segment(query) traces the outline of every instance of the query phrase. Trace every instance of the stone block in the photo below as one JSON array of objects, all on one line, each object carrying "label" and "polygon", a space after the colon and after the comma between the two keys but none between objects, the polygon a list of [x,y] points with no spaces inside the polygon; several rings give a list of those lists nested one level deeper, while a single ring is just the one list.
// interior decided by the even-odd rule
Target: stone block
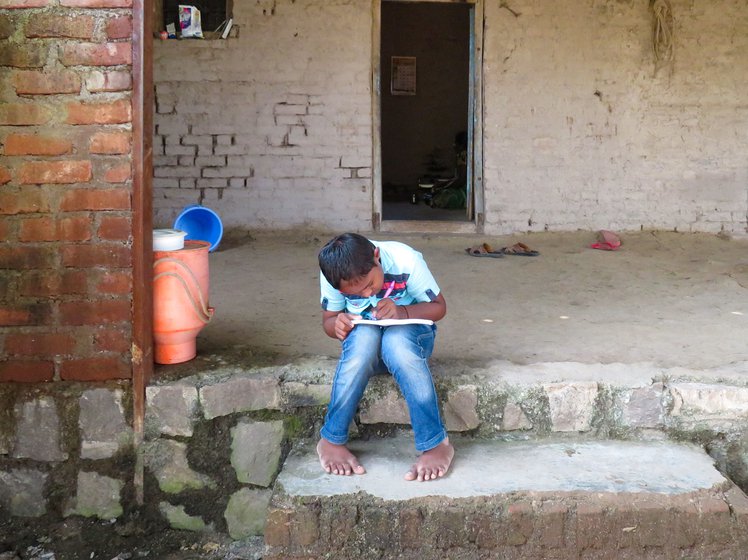
[{"label": "stone block", "polygon": [[663,400],[664,385],[661,383],[656,383],[648,387],[635,388],[626,392],[622,398],[621,408],[622,410],[622,420],[626,426],[637,428],[656,428],[662,426],[664,413]]},{"label": "stone block", "polygon": [[330,400],[332,385],[328,384],[309,384],[300,382],[286,381],[281,388],[283,404],[287,407],[292,408],[312,406],[320,406],[328,404]]},{"label": "stone block", "polygon": [[210,477],[195,471],[189,466],[187,456],[187,445],[181,442],[165,439],[159,439],[143,444],[143,450],[144,464],[156,478],[161,490],[170,494],[176,494],[186,490],[202,489],[206,487],[215,488],[216,484]]},{"label": "stone block", "polygon": [[206,524],[204,520],[198,516],[192,516],[186,513],[184,506],[180,505],[176,506],[166,502],[160,502],[159,507],[161,514],[166,518],[171,528],[196,532],[211,532],[214,530],[212,525]]},{"label": "stone block", "polygon": [[79,400],[79,425],[81,436],[81,457],[85,459],[102,459],[112,457],[123,447],[132,443],[132,429],[126,422],[124,409],[122,403],[122,390],[113,390],[100,388],[84,391]]},{"label": "stone block", "polygon": [[195,386],[184,383],[155,386],[147,386],[146,391],[146,409],[145,424],[146,434],[151,437],[161,434],[172,436],[181,436],[192,437],[194,425],[197,416],[198,392]]},{"label": "stone block", "polygon": [[517,403],[508,402],[505,406],[503,414],[501,426],[503,430],[509,431],[524,430],[528,430],[532,428],[532,424],[525,413]]},{"label": "stone block", "polygon": [[264,534],[266,514],[271,495],[271,490],[242,488],[230,496],[224,515],[227,524],[229,535],[234,539],[241,539],[251,536]]},{"label": "stone block", "polygon": [[35,400],[19,403],[15,405],[16,425],[15,443],[12,454],[13,458],[25,458],[48,462],[62,461],[67,459],[67,454],[61,448],[60,422],[55,402],[50,398],[42,397]]},{"label": "stone block", "polygon": [[553,431],[564,432],[582,432],[589,431],[594,410],[594,405],[598,390],[597,382],[579,382],[577,383],[557,383],[545,384],[544,388],[549,400],[550,412]]},{"label": "stone block", "polygon": [[256,376],[248,375],[237,375],[200,388],[199,397],[203,410],[204,418],[210,419],[238,412],[243,412],[266,409],[279,409],[281,401],[279,383],[277,378],[267,375]]},{"label": "stone block", "polygon": [[480,424],[480,420],[478,416],[477,409],[478,400],[477,395],[477,388],[473,385],[469,385],[457,389],[449,393],[446,401],[443,405],[444,422],[448,431],[467,431],[477,428]]},{"label": "stone block", "polygon": [[394,384],[385,387],[383,394],[371,395],[365,395],[363,403],[359,415],[361,423],[366,424],[388,423],[395,424],[410,424],[410,419],[407,404],[397,388]]},{"label": "stone block", "polygon": [[231,463],[235,470],[238,482],[254,484],[259,486],[268,487],[273,481],[279,465],[281,453],[281,446],[284,435],[283,421],[262,422],[240,421],[231,431],[232,440],[231,449]]},{"label": "stone block", "polygon": [[122,481],[93,472],[80,471],[77,478],[77,494],[70,507],[66,510],[65,515],[80,515],[86,517],[95,517],[106,520],[114,519],[122,515],[123,509],[120,501],[122,489],[124,485]]},{"label": "stone block", "polygon": [[748,417],[748,388],[713,384],[695,383],[674,383],[670,385],[670,390],[673,400],[671,415],[675,417],[684,417],[694,421],[716,419],[735,419]]},{"label": "stone block", "polygon": [[30,469],[11,469],[6,471],[0,471],[0,510],[4,510],[14,516],[25,517],[40,517],[46,513],[46,501],[43,491],[48,475],[42,472]]}]

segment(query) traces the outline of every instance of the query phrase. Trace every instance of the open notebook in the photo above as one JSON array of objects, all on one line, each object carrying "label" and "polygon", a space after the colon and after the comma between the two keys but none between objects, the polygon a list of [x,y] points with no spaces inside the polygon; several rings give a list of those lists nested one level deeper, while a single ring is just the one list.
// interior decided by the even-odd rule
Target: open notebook
[{"label": "open notebook", "polygon": [[354,325],[365,324],[378,326],[382,327],[391,326],[412,324],[433,325],[434,321],[426,319],[411,318],[413,319],[383,319],[379,320],[359,319],[351,321]]}]

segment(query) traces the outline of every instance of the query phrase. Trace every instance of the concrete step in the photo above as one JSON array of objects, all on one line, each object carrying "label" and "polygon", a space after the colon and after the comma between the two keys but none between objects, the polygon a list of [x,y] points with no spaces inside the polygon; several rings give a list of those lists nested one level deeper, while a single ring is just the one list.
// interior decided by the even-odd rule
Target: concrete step
[{"label": "concrete step", "polygon": [[743,558],[748,547],[748,498],[713,466],[713,460],[697,445],[664,441],[583,441],[578,439],[510,440],[453,439],[457,454],[451,471],[446,478],[429,482],[407,482],[402,478],[416,456],[409,433],[390,438],[352,441],[351,447],[368,470],[364,476],[330,476],[321,470],[312,442],[300,443],[289,455],[276,482],[268,513],[265,535],[268,551],[266,558],[414,559],[659,558],[726,559]]}]

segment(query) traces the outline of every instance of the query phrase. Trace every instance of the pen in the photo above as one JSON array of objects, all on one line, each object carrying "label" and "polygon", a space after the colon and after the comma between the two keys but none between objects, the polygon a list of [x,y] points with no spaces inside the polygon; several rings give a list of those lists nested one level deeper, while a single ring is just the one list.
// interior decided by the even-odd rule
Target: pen
[{"label": "pen", "polygon": [[385,299],[389,297],[393,290],[395,285],[395,281],[392,281],[390,285],[386,291],[383,297],[383,299]]}]

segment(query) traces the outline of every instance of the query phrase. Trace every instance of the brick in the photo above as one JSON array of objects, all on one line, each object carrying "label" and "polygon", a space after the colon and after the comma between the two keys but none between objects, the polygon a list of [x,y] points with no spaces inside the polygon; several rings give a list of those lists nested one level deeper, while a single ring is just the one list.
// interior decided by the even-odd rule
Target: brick
[{"label": "brick", "polygon": [[576,535],[577,549],[582,550],[592,548],[596,549],[605,548],[609,543],[610,538],[606,529],[606,509],[600,505],[594,504],[579,503],[576,509]]},{"label": "brick", "polygon": [[109,189],[79,189],[69,190],[65,192],[60,203],[60,210],[65,211],[108,210],[128,210],[131,208],[130,191],[123,188],[113,188]]},{"label": "brick", "polygon": [[128,8],[132,7],[132,0],[61,0],[59,5],[66,7],[89,8]]},{"label": "brick", "polygon": [[285,547],[290,545],[290,527],[292,510],[285,510],[273,508],[268,510],[264,534],[266,544],[272,547]]},{"label": "brick", "polygon": [[16,23],[14,18],[4,14],[0,14],[0,39],[6,39],[13,35],[16,29]]},{"label": "brick", "polygon": [[96,245],[68,245],[62,249],[62,265],[67,267],[80,268],[100,267],[123,268],[129,268],[131,265],[131,249],[121,244],[105,244],[101,243]]},{"label": "brick", "polygon": [[43,357],[52,357],[58,355],[67,355],[72,354],[75,349],[76,342],[76,338],[70,334],[54,333],[10,333],[6,335],[5,346],[5,350],[7,354],[16,356]]},{"label": "brick", "polygon": [[22,184],[68,184],[89,182],[92,177],[92,166],[90,161],[44,161],[42,162],[26,162],[21,165],[19,176],[19,182]]},{"label": "brick", "polygon": [[422,538],[422,532],[423,516],[421,512],[418,508],[405,508],[400,511],[399,520],[401,548],[406,549],[420,549],[423,543]]},{"label": "brick", "polygon": [[123,323],[130,320],[130,302],[127,300],[100,300],[98,301],[88,301],[66,302],[60,304],[60,320],[61,324],[71,326],[96,325],[119,323]]},{"label": "brick", "polygon": [[475,543],[481,549],[486,549],[491,550],[496,548],[499,544],[500,525],[498,519],[495,515],[479,512],[472,516],[470,521],[471,531],[475,536]]},{"label": "brick", "polygon": [[0,66],[4,66],[20,68],[41,68],[45,65],[48,54],[48,49],[44,44],[36,43],[31,44],[27,43],[21,44],[6,42],[0,45]]},{"label": "brick", "polygon": [[729,505],[721,497],[713,496],[701,496],[697,502],[700,514],[700,527],[703,537],[703,541],[707,544],[722,544],[729,543],[731,538],[731,533],[730,529],[731,521],[731,517]]},{"label": "brick", "polygon": [[85,81],[86,89],[90,92],[109,92],[130,90],[132,86],[132,77],[129,72],[119,71],[94,71],[89,74]]},{"label": "brick", "polygon": [[561,503],[543,502],[540,507],[537,516],[537,539],[540,545],[546,548],[563,548],[565,545],[565,521],[568,508]]},{"label": "brick", "polygon": [[41,217],[37,218],[27,218],[21,221],[19,236],[20,241],[28,242],[59,241],[88,241],[92,237],[90,221],[88,217],[72,217],[57,219],[51,217]]},{"label": "brick", "polygon": [[54,364],[49,361],[19,361],[9,360],[0,362],[0,382],[24,382],[35,383],[49,381],[53,381],[54,371]]},{"label": "brick", "polygon": [[447,550],[452,548],[461,547],[466,544],[468,532],[465,529],[465,513],[456,507],[440,511],[435,511],[430,514],[428,522],[432,529],[436,541],[435,543],[438,548]]},{"label": "brick", "polygon": [[131,104],[129,100],[119,100],[109,103],[71,103],[67,105],[68,113],[65,123],[74,125],[93,124],[122,124],[131,122]]},{"label": "brick", "polygon": [[318,512],[310,507],[306,507],[308,508],[295,510],[291,516],[290,531],[291,544],[303,547],[311,546],[316,543],[319,536],[318,517]]},{"label": "brick", "polygon": [[[10,172],[7,167],[1,166],[0,167],[0,185],[2,185],[6,184],[12,180],[12,177]],[[0,208],[2,205],[2,203],[0,203]],[[2,213],[1,209],[0,213]]]},{"label": "brick", "polygon": [[51,0],[0,0],[0,9],[14,9],[37,8],[45,7],[51,4]]},{"label": "brick", "polygon": [[10,134],[5,139],[4,147],[5,155],[62,155],[71,153],[73,148],[73,142],[66,138],[33,134]]},{"label": "brick", "polygon": [[129,16],[112,17],[107,21],[106,28],[106,34],[109,39],[124,39],[132,36],[132,18]]},{"label": "brick", "polygon": [[20,295],[25,296],[46,297],[64,295],[79,295],[88,293],[88,274],[84,271],[73,271],[35,272],[23,275],[19,281],[18,291]]},{"label": "brick", "polygon": [[67,38],[92,39],[94,32],[95,21],[94,17],[81,15],[75,16],[62,16],[55,14],[37,14],[28,20],[25,27],[25,35],[29,38]]},{"label": "brick", "polygon": [[93,43],[86,43],[68,44],[63,46],[60,58],[61,63],[66,66],[104,66],[127,65],[132,64],[132,46],[130,41],[124,42],[99,44]]},{"label": "brick", "polygon": [[398,548],[397,535],[392,533],[393,526],[391,513],[385,509],[376,505],[368,507],[363,507],[359,517],[366,546],[368,549],[389,550]]},{"label": "brick", "polygon": [[125,154],[130,152],[131,142],[131,134],[128,132],[100,132],[93,135],[90,141],[89,149],[92,154]]},{"label": "brick", "polygon": [[18,305],[15,307],[0,307],[0,326],[35,326],[48,324],[51,322],[52,310],[48,304],[31,304],[24,306]]},{"label": "brick", "polygon": [[132,234],[132,222],[130,218],[122,217],[102,217],[99,228],[97,233],[99,238],[111,241],[125,241],[129,240]]},{"label": "brick", "polygon": [[24,71],[17,71],[13,76],[13,84],[18,95],[50,95],[54,94],[79,93],[81,88],[81,80],[77,73],[68,71],[56,72]]},{"label": "brick", "polygon": [[128,273],[122,273],[107,271],[102,274],[102,276],[96,285],[96,292],[104,294],[108,294],[129,295],[132,290],[132,276]]},{"label": "brick", "polygon": [[118,357],[103,358],[91,358],[68,360],[63,361],[60,366],[60,379],[65,380],[88,381],[101,381],[113,379],[126,379],[131,377],[131,368]]},{"label": "brick", "polygon": [[131,163],[127,163],[114,166],[106,170],[104,174],[104,181],[111,183],[123,183],[127,181],[131,178]]},{"label": "brick", "polygon": [[334,507],[323,507],[320,512],[320,541],[326,548],[331,550],[342,549],[353,537],[356,527],[356,523],[359,518],[358,513],[358,509],[355,505],[339,506]]},{"label": "brick", "polygon": [[531,537],[534,529],[533,524],[533,512],[532,507],[529,503],[517,502],[509,505],[502,523],[505,529],[505,543],[512,546],[517,546],[524,545]]},{"label": "brick", "polygon": [[129,351],[131,346],[131,334],[128,329],[100,328],[94,333],[93,340],[93,350],[98,352],[103,351],[108,352],[125,353]]},{"label": "brick", "polygon": [[23,187],[17,191],[6,191],[0,192],[0,215],[11,215],[29,213],[47,212],[50,211],[49,203],[42,190],[37,187]]},{"label": "brick", "polygon": [[5,246],[0,246],[0,269],[14,269],[19,270],[44,269],[57,268],[57,252],[50,248],[35,247]]},{"label": "brick", "polygon": [[0,125],[19,126],[41,125],[47,123],[50,119],[50,113],[47,107],[30,103],[26,104],[18,103],[2,103],[0,106]]}]

